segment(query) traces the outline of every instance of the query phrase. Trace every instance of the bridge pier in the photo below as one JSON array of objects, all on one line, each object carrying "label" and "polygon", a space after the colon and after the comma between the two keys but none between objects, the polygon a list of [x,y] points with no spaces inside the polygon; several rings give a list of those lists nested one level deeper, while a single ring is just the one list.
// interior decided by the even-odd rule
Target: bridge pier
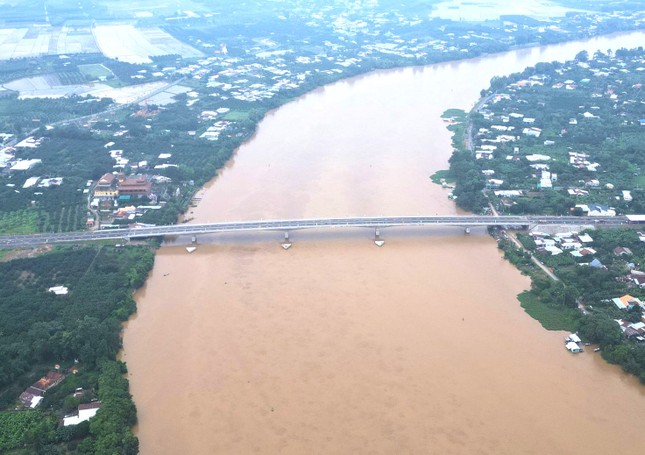
[{"label": "bridge pier", "polygon": [[382,247],[385,243],[385,241],[380,238],[380,231],[377,227],[375,230],[375,235],[374,242],[377,247]]},{"label": "bridge pier", "polygon": [[281,245],[284,250],[288,250],[292,245],[292,243],[289,238],[289,233],[287,232],[285,232],[284,237],[284,239]]}]

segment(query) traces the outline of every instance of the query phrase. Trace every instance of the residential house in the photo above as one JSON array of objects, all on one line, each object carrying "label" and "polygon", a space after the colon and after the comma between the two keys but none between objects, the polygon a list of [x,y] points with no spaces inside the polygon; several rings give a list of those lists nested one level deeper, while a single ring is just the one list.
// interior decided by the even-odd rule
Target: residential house
[{"label": "residential house", "polygon": [[613,254],[617,256],[629,256],[633,255],[632,251],[628,248],[619,246],[613,249]]},{"label": "residential house", "polygon": [[636,285],[642,288],[645,288],[645,272],[640,271],[632,270],[629,276],[628,275],[629,280],[635,284]]},{"label": "residential house", "polygon": [[584,214],[588,216],[596,216],[603,217],[610,216],[612,217],[617,215],[614,209],[609,207],[597,204],[578,204],[574,207],[581,209]]},{"label": "residential house", "polygon": [[70,415],[63,418],[63,425],[65,426],[76,425],[82,422],[89,420],[96,415],[101,406],[101,401],[95,401],[90,403],[80,404],[75,413]]},{"label": "residential house", "polygon": [[540,128],[534,127],[530,127],[528,128],[524,128],[522,131],[523,134],[527,136],[536,137],[536,138],[540,137],[542,131]]},{"label": "residential house", "polygon": [[19,399],[25,407],[34,408],[38,406],[42,400],[46,392],[53,387],[61,383],[65,377],[64,374],[57,372],[49,372],[47,375],[41,378],[29,387],[20,395]]},{"label": "residential house", "polygon": [[641,308],[645,308],[645,304],[641,300],[630,295],[624,295],[624,296],[612,299],[612,302],[620,309],[628,309],[638,304]]}]

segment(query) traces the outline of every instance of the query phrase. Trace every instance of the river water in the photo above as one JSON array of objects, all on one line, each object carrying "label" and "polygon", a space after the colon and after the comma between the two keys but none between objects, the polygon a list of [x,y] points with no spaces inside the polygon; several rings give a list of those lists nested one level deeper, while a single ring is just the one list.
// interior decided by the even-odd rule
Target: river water
[{"label": "river water", "polygon": [[[137,294],[138,314],[126,325],[123,353],[139,415],[141,454],[352,453],[531,454],[603,454],[632,449],[645,443],[645,434],[637,423],[645,417],[645,388],[590,351],[574,357],[563,348],[563,333],[545,331],[521,309],[515,297],[530,282],[502,259],[493,240],[480,231],[467,236],[457,228],[407,229],[383,229],[385,247],[377,248],[372,242],[374,231],[292,232],[293,246],[288,252],[279,247],[280,233],[230,234],[201,239],[197,252],[191,254],[172,242],[161,248],[147,285]],[[448,107],[470,108],[493,75],[518,71],[537,62],[570,59],[579,51],[642,45],[644,33],[631,33],[582,42],[522,50],[465,61],[374,73],[321,88],[267,115],[254,137],[240,148],[227,167],[202,191],[200,204],[189,215],[195,222],[333,216],[439,214],[458,213],[444,190],[430,182],[429,174],[446,167],[451,152],[450,136],[439,116]]]}]

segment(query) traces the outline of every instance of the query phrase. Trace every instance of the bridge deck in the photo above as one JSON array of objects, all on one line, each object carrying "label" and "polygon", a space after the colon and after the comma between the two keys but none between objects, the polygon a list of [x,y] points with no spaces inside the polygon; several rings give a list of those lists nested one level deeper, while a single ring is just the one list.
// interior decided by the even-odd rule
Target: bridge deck
[{"label": "bridge deck", "polygon": [[141,238],[163,236],[194,235],[223,232],[248,231],[285,231],[303,229],[360,227],[367,228],[381,228],[399,226],[424,226],[441,225],[471,227],[478,226],[519,226],[542,225],[578,225],[585,224],[620,225],[628,223],[627,217],[617,217],[592,219],[581,217],[539,216],[394,216],[386,217],[321,218],[317,219],[282,220],[267,220],[173,225],[60,233],[23,235],[10,235],[0,236],[0,248],[30,247],[44,244],[67,243],[75,243],[96,240]]}]

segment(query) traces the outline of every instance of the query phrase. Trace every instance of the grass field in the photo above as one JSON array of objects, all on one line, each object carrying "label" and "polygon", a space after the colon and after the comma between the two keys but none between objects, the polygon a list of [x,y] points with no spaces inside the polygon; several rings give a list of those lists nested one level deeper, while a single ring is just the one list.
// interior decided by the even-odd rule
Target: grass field
[{"label": "grass field", "polygon": [[85,65],[79,65],[78,68],[81,73],[86,76],[92,79],[98,79],[102,77],[107,79],[114,78],[115,76],[110,69],[101,64],[87,64]]},{"label": "grass field", "polygon": [[224,120],[233,121],[239,121],[246,120],[248,117],[248,113],[244,111],[239,111],[233,110],[229,112],[223,117]]},{"label": "grass field", "polygon": [[579,314],[577,310],[561,306],[549,305],[544,304],[537,299],[531,292],[526,291],[518,295],[518,299],[522,307],[531,317],[539,321],[542,326],[548,330],[566,330],[574,333],[577,329]]}]

